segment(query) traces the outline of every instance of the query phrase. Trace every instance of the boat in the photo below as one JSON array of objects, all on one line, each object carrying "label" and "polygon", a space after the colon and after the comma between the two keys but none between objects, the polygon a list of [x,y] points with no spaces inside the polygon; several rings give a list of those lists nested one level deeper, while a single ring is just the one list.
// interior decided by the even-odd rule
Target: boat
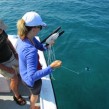
[{"label": "boat", "polygon": [[[21,89],[19,89],[22,96],[26,99],[27,103],[26,105],[22,106],[20,106],[17,104],[16,103],[13,99],[13,95],[9,87],[9,80],[8,80],[4,77],[1,75],[0,76],[0,109],[29,109],[30,104],[29,99],[29,94],[30,94],[26,88],[22,83],[23,82],[20,82],[20,86],[19,88]],[[42,87],[40,95],[40,99],[39,99],[37,104],[36,102],[36,105],[40,105],[40,109],[57,109],[56,101],[53,89],[52,83],[49,75],[48,75],[42,78]],[[45,54],[41,51],[38,51],[38,52],[40,56],[40,62],[42,66],[42,68],[46,68],[47,65],[46,62],[44,55]],[[16,44],[18,37],[17,35],[8,35],[9,40],[10,40],[15,48],[16,48]],[[40,40],[38,36],[34,37],[37,38],[39,40]]]}]

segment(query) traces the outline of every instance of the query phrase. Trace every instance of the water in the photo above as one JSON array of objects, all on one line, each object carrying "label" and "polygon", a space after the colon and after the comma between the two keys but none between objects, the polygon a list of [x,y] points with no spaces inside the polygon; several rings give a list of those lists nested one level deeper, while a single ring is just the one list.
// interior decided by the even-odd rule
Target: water
[{"label": "water", "polygon": [[[45,38],[52,31],[60,25],[65,32],[56,42],[54,47],[56,58],[62,60],[64,68],[62,67],[59,69],[55,70],[53,75],[56,80],[52,80],[56,96],[58,107],[60,109],[109,109],[109,80],[109,36],[109,0],[54,0],[56,1],[50,0],[30,0],[32,1],[24,0],[0,0],[0,18],[4,19],[5,23],[8,25],[7,34],[17,34],[16,25],[17,20],[20,19],[23,14],[28,11],[33,10],[37,11],[41,15],[43,19],[48,25],[46,29],[41,31],[39,35],[41,39]],[[79,72],[79,74],[69,71],[71,70],[77,72]],[[91,69],[87,71],[86,68]]]}]

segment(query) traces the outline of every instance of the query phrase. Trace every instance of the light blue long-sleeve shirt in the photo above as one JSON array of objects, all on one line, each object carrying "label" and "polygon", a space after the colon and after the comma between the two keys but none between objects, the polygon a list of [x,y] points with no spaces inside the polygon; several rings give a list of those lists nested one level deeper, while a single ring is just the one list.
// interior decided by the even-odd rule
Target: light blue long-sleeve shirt
[{"label": "light blue long-sleeve shirt", "polygon": [[23,40],[22,41],[19,37],[17,44],[17,50],[19,58],[19,64],[20,74],[23,81],[28,85],[32,87],[33,86],[35,81],[36,81],[42,77],[46,76],[46,75],[51,73],[52,71],[52,69],[49,65],[47,68],[39,70],[37,69],[38,63],[38,49],[42,51],[46,50],[45,49],[45,47],[35,38],[33,38],[33,40],[35,44],[35,47],[27,38]]}]

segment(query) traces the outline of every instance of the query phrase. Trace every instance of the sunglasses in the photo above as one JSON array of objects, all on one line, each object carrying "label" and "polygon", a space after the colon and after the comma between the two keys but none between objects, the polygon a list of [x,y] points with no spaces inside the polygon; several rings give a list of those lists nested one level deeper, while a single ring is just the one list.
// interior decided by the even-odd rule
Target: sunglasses
[{"label": "sunglasses", "polygon": [[39,28],[41,30],[42,30],[42,26],[40,25],[36,27]]}]

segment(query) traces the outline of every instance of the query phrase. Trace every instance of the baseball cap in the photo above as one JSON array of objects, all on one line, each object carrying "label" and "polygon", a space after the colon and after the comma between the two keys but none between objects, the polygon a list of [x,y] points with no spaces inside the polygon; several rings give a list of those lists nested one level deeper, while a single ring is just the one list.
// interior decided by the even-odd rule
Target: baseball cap
[{"label": "baseball cap", "polygon": [[25,25],[28,26],[37,26],[41,25],[43,27],[47,26],[45,25],[47,24],[43,22],[42,19],[39,14],[33,11],[25,13],[23,17],[21,18],[25,21]]},{"label": "baseball cap", "polygon": [[0,20],[0,29],[5,30],[7,29],[7,27],[1,19]]}]

